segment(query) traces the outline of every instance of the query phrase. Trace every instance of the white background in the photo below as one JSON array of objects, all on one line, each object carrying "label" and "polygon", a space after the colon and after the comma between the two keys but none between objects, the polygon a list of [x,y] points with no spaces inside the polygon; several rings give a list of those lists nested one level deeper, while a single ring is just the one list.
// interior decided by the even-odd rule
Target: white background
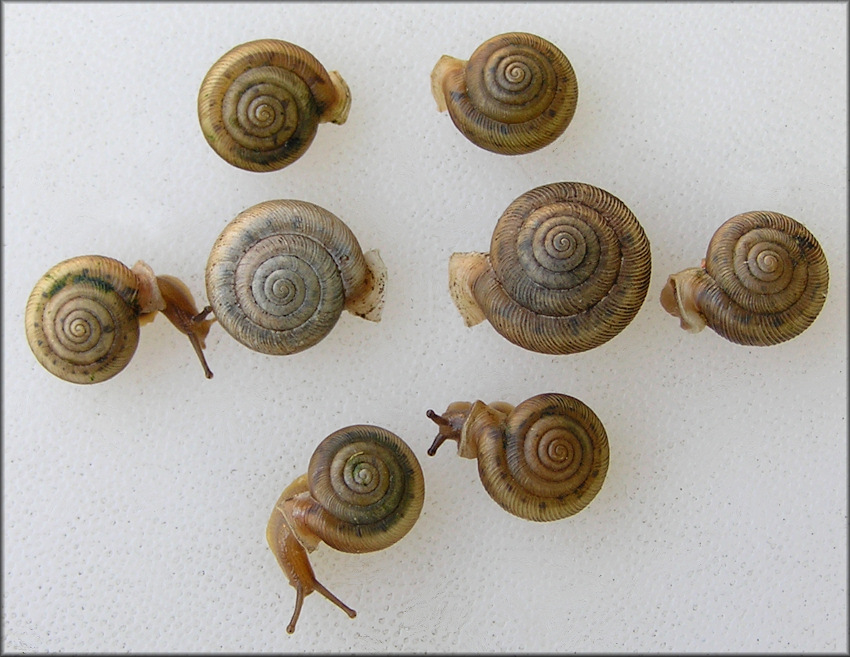
[{"label": "white background", "polygon": [[[843,4],[311,4],[6,4],[4,11],[4,277],[3,634],[5,651],[758,651],[847,651],[847,7]],[[323,343],[291,357],[252,353],[214,325],[206,353],[216,378],[206,381],[187,341],[162,318],[144,328],[136,357],[118,377],[97,386],[74,386],[40,368],[25,342],[22,311],[33,284],[50,266],[68,257],[96,252],[181,277],[201,300],[206,257],[218,232],[242,209],[276,197],[313,201],[343,218],[366,249],[379,248],[390,273],[383,321],[376,325],[345,314]],[[499,337],[488,323],[466,329],[447,292],[447,261],[453,251],[487,250],[494,223],[513,199],[536,185],[575,180],[600,186],[622,199],[640,219],[652,245],[653,275],[647,300],[631,326],[590,353],[556,357],[527,352]],[[311,557],[319,579],[359,612],[354,621],[317,595],[308,597],[295,635],[284,632],[296,598],[265,543],[266,520],[282,488],[304,471],[315,445],[330,432],[352,423],[376,423],[401,435],[421,458],[427,496],[420,520],[403,540],[383,552],[349,556],[322,545]],[[594,409],[610,435],[611,465],[602,491],[586,510],[569,519],[539,525],[507,515],[486,495],[473,462],[459,459],[449,444],[433,459],[424,454],[436,430],[424,413],[455,400],[519,401],[548,390],[574,395]],[[698,264],[716,227],[735,214],[751,210],[779,211],[803,222],[822,241],[832,273],[829,297],[817,322],[797,339],[768,349],[739,347],[710,332],[687,335],[657,302],[668,274]],[[230,47],[263,36],[295,41],[345,78],[354,98],[346,125],[322,125],[308,153],[283,171],[260,175],[230,167],[207,146],[196,120],[196,94],[206,70]],[[465,58],[486,38],[505,31],[535,32],[561,47],[576,69],[580,92],[574,121],[556,144],[524,157],[495,156],[468,143],[430,97],[429,71],[443,53]]]}]

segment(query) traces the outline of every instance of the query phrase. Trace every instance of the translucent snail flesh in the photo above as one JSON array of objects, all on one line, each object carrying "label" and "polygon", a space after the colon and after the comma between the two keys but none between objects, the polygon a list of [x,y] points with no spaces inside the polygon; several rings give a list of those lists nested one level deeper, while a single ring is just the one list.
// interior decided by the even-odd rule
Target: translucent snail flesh
[{"label": "translucent snail flesh", "polygon": [[547,40],[532,34],[515,32],[496,36],[481,44],[467,62],[444,54],[431,73],[431,91],[441,112],[447,110],[454,124],[466,138],[481,148],[497,153],[513,155],[532,152],[550,144],[565,131],[575,112],[578,95],[577,79],[569,61],[559,49]]},{"label": "translucent snail flesh", "polygon": [[38,361],[51,373],[69,382],[84,384],[101,382],[113,377],[128,364],[138,346],[140,325],[152,321],[158,311],[163,313],[177,329],[188,336],[208,378],[213,377],[202,352],[212,319],[205,319],[210,309],[199,313],[189,290],[182,282],[172,276],[156,276],[146,263],[139,261],[131,269],[113,258],[94,255],[71,258],[55,265],[39,280],[28,299],[25,315],[26,334],[30,346]]},{"label": "translucent snail flesh", "polygon": [[262,353],[279,355],[295,353],[314,345],[326,336],[336,323],[343,309],[369,320],[380,321],[387,272],[377,251],[363,253],[355,236],[342,220],[323,208],[307,202],[290,200],[278,200],[260,203],[240,213],[220,234],[211,250],[206,269],[206,288],[212,310],[223,328],[245,346]]},{"label": "translucent snail flesh", "polygon": [[551,354],[570,354],[594,348],[611,339],[630,323],[643,303],[650,282],[651,262],[649,242],[638,220],[621,201],[606,191],[583,183],[555,183],[536,188],[520,196],[505,210],[494,231],[489,253],[453,253],[449,265],[449,286],[452,297],[468,327],[487,319],[502,336],[528,350]]},{"label": "translucent snail flesh", "polygon": [[409,532],[418,518],[424,502],[424,479],[418,460],[405,442],[387,429],[369,425],[354,425],[334,432],[320,443],[310,460],[308,471],[285,489],[274,506],[267,528],[267,541],[281,568],[296,591],[296,606],[286,632],[293,633],[305,596],[316,590],[353,618],[356,614],[316,580],[308,555],[323,541],[336,550],[349,553],[371,552],[389,547]]},{"label": "translucent snail flesh", "polygon": [[680,319],[682,328],[694,333],[701,331],[706,325],[723,337],[738,344],[753,346],[774,345],[794,338],[811,325],[825,303],[829,279],[827,261],[818,241],[803,225],[791,218],[775,212],[755,211],[737,215],[723,224],[712,237],[703,265],[671,275],[661,294],[661,304],[667,312]]},{"label": "translucent snail flesh", "polygon": [[351,98],[347,85],[336,71],[328,72],[314,56],[299,46],[281,40],[262,39],[237,46],[221,57],[209,70],[201,85],[198,100],[198,114],[203,133],[211,147],[227,162],[242,169],[261,172],[281,169],[301,157],[313,141],[319,122],[342,124],[347,120]]},{"label": "translucent snail flesh", "polygon": [[592,410],[578,399],[558,393],[547,393],[532,397],[515,407],[505,402],[453,402],[441,416],[430,409],[427,414],[439,427],[439,432],[428,452],[432,456],[446,439],[458,441],[458,456],[477,460],[480,479],[489,495],[506,511],[521,518],[536,521],[553,521],[573,515],[585,508],[601,489],[608,469],[609,451],[607,436],[602,423]]}]

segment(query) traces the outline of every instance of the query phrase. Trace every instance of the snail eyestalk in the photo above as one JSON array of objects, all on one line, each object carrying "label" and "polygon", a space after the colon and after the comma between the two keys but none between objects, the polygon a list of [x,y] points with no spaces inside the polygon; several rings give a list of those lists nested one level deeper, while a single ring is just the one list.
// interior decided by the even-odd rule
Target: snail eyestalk
[{"label": "snail eyestalk", "polygon": [[[347,606],[318,581],[314,579],[311,583],[311,590],[307,592],[316,591],[332,602],[341,609],[351,618],[356,618],[356,611]],[[302,608],[305,595],[304,586],[299,582],[296,586],[296,600],[294,612],[286,629],[288,634],[293,634]]]},{"label": "snail eyestalk", "polygon": [[427,417],[437,424],[440,428],[438,434],[427,451],[429,456],[434,456],[441,445],[448,439],[459,440],[459,432],[454,428],[449,420],[429,409],[426,413]]},{"label": "snail eyestalk", "polygon": [[202,312],[198,311],[191,293],[183,282],[173,276],[157,276],[157,285],[165,303],[165,308],[161,311],[177,329],[187,335],[202,365],[206,378],[211,379],[213,375],[206,361],[203,351],[205,344],[205,340],[211,325],[216,319],[205,319],[213,311],[209,305]]}]

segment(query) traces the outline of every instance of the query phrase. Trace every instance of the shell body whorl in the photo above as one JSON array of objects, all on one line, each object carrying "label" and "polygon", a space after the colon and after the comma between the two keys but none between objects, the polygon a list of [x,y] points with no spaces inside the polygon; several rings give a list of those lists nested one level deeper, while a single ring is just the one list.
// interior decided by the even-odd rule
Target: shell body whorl
[{"label": "shell body whorl", "polygon": [[444,55],[432,73],[432,90],[441,110],[448,109],[452,121],[464,136],[478,146],[493,152],[512,155],[533,152],[551,143],[563,133],[574,115],[578,94],[577,80],[571,64],[564,54],[550,42],[536,35],[525,33],[508,33],[491,38],[478,47],[467,62]]},{"label": "shell body whorl", "polygon": [[505,510],[519,517],[535,521],[551,521],[574,515],[586,507],[599,492],[607,473],[609,454],[607,435],[600,420],[588,406],[576,398],[557,393],[546,393],[531,397],[514,408],[502,402],[486,404],[480,401],[464,407],[455,402],[443,416],[428,415],[441,426],[441,432],[428,454],[433,455],[439,445],[447,438],[458,440],[458,455],[477,459],[480,478],[489,495]]},{"label": "shell body whorl", "polygon": [[103,256],[81,256],[66,260],[54,266],[38,281],[27,302],[25,317],[28,342],[38,361],[51,373],[66,381],[83,384],[96,383],[112,378],[125,367],[135,352],[139,339],[139,283],[134,273],[119,261]]},{"label": "shell body whorl", "polygon": [[329,121],[341,124],[345,122],[350,104],[350,93],[342,78],[335,72],[329,73],[313,55],[295,44],[273,39],[263,39],[239,45],[222,56],[209,70],[201,85],[198,100],[198,114],[203,133],[212,148],[224,159],[235,166],[252,171],[271,171],[281,169],[298,159],[312,143],[319,123]]},{"label": "shell body whorl", "polygon": [[649,242],[637,219],[621,201],[604,190],[581,183],[555,183],[534,189],[519,197],[505,211],[494,229],[489,255],[475,258],[469,266],[460,260],[450,264],[450,286],[459,309],[475,306],[476,319],[486,317],[501,335],[523,348],[542,353],[565,354],[588,350],[609,341],[629,324],[643,303],[650,281],[651,261]]},{"label": "shell body whorl", "polygon": [[671,276],[662,294],[662,304],[668,312],[683,319],[683,327],[696,331],[707,325],[724,338],[736,343],[751,346],[767,346],[784,342],[802,333],[817,317],[826,299],[829,275],[825,255],[812,233],[796,220],[776,212],[756,211],[739,214],[725,222],[714,234],[709,244],[704,267],[689,269]]},{"label": "shell body whorl", "polygon": [[317,503],[314,512],[304,515],[310,530],[330,546],[340,551],[358,553],[384,549],[408,533],[420,514],[424,499],[424,478],[418,461],[410,448],[395,434],[379,427],[368,425],[354,425],[334,432],[319,445],[311,458],[307,476],[311,496]]},{"label": "shell body whorl", "polygon": [[208,298],[216,318],[225,330],[244,345],[266,354],[292,354],[312,346],[324,338],[336,323],[343,309],[350,308],[375,293],[376,280],[355,236],[339,218],[321,207],[302,201],[280,200],[260,203],[240,213],[220,234],[211,251],[206,268],[206,283]]}]

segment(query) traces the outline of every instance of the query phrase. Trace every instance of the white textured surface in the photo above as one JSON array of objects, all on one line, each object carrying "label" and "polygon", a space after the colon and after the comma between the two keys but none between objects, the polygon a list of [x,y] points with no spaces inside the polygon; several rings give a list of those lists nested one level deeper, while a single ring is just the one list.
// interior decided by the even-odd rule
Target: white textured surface
[{"label": "white textured surface", "polygon": [[[847,511],[847,7],[843,4],[351,4],[18,4],[4,4],[4,266],[3,651],[757,651],[847,651]],[[124,373],[100,386],[74,386],[50,376],[33,358],[24,339],[23,308],[32,285],[49,267],[67,257],[97,252],[180,276],[199,297],[207,254],[220,229],[242,209],[274,197],[316,202],[346,220],[365,249],[379,248],[390,273],[383,321],[375,325],[346,314],[322,344],[294,356],[277,358],[250,352],[214,326],[206,352],[216,378],[206,381],[186,340],[163,319],[143,328],[140,349]],[[496,219],[513,199],[535,186],[564,179],[592,183],[620,197],[640,219],[652,243],[653,275],[647,302],[625,332],[596,350],[571,357],[542,356],[513,347],[485,324],[466,330],[447,292],[446,263],[452,251],[486,250]],[[411,534],[384,552],[355,556],[321,546],[312,558],[319,579],[359,612],[353,621],[317,595],[308,597],[295,635],[284,633],[295,597],[265,543],[265,523],[280,490],[305,468],[315,445],[332,430],[353,423],[377,423],[403,436],[419,455],[426,477],[426,506]],[[550,389],[574,395],[595,409],[611,441],[611,467],[600,495],[578,516],[546,525],[522,521],[501,511],[480,486],[474,463],[456,458],[450,445],[432,459],[424,453],[436,430],[424,413],[462,399],[519,401]],[[699,263],[713,231],[729,217],[756,208],[783,212],[805,223],[825,247],[832,274],[830,296],[816,324],[794,341],[766,349],[738,347],[709,332],[688,336],[661,308],[657,298],[668,274]],[[322,125],[306,156],[280,173],[254,174],[228,166],[205,143],[196,120],[196,91],[210,64],[237,43],[268,36],[294,41],[345,77],[354,99],[344,126]],[[499,157],[468,144],[430,98],[429,71],[442,53],[464,58],[491,35],[513,30],[536,32],[562,47],[578,74],[580,97],[574,121],[556,144],[526,157]]]}]

